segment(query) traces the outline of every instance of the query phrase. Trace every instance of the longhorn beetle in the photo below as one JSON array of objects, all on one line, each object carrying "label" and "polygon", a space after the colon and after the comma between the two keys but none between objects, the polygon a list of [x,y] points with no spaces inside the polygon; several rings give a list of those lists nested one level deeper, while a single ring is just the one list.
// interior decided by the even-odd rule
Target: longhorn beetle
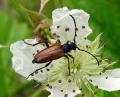
[{"label": "longhorn beetle", "polygon": [[48,47],[44,49],[39,52],[35,55],[33,61],[32,59],[32,63],[43,63],[48,62],[44,67],[37,69],[28,76],[28,77],[33,75],[33,74],[38,72],[38,70],[40,70],[50,65],[50,63],[54,60],[62,57],[66,57],[68,60],[68,66],[69,76],[71,75],[70,70],[70,65],[69,58],[70,56],[73,60],[74,63],[74,57],[72,55],[68,54],[71,50],[75,50],[77,49],[81,51],[83,51],[89,54],[95,58],[98,64],[99,67],[99,62],[98,60],[94,55],[87,51],[79,48],[76,44],[75,41],[76,43],[75,39],[77,35],[76,30],[77,32],[76,23],[76,22],[73,16],[72,15],[68,15],[73,19],[75,26],[75,33],[73,41],[75,42],[72,42],[68,40],[65,44],[61,45],[60,40],[57,40],[56,44],[55,44],[51,46],[48,45],[48,42],[39,42],[35,44],[30,44],[26,42],[23,40],[24,42],[25,43],[29,45],[33,46],[37,45],[41,43],[46,43],[44,44]]}]

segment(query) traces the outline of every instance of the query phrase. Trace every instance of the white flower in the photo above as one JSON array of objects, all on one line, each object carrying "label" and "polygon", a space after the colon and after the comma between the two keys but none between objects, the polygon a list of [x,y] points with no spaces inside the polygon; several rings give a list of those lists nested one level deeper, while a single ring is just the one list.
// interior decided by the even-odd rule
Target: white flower
[{"label": "white flower", "polygon": [[[82,10],[75,9],[70,11],[66,7],[58,9],[57,9],[53,11],[53,26],[51,27],[51,31],[56,34],[60,36],[59,39],[61,40],[62,44],[66,43],[68,40],[74,42],[73,40],[75,33],[75,24],[73,20],[70,16],[71,15],[73,16],[76,22],[77,31],[76,44],[78,47],[91,53],[96,56],[97,59],[102,60],[102,61],[99,66],[98,66],[97,62],[94,57],[87,53],[79,50],[77,50],[69,52],[74,58],[74,62],[70,57],[70,69],[71,75],[69,76],[68,64],[68,60],[67,59],[63,57],[52,61],[52,63],[47,67],[35,73],[34,71],[39,68],[45,66],[47,62],[38,64],[37,63],[33,64],[32,61],[34,58],[33,54],[36,54],[38,49],[40,51],[47,47],[45,47],[41,44],[39,44],[35,46],[28,45],[23,42],[25,41],[19,41],[11,45],[10,49],[13,54],[12,62],[13,64],[13,69],[18,73],[27,78],[29,76],[28,81],[32,79],[41,82],[41,86],[45,86],[45,90],[46,89],[52,93],[49,97],[73,97],[77,94],[80,94],[85,95],[88,97],[87,90],[88,90],[93,93],[94,96],[96,96],[94,92],[91,87],[91,84],[98,88],[108,91],[112,91],[119,90],[120,88],[120,74],[119,76],[120,69],[116,69],[104,71],[106,70],[104,69],[111,65],[115,64],[115,62],[108,63],[107,61],[109,61],[107,59],[103,60],[99,57],[99,52],[103,47],[104,46],[99,47],[100,42],[99,42],[101,34],[97,36],[97,38],[92,42],[86,38],[91,33],[91,29],[89,28],[88,23],[89,14],[88,14]],[[34,44],[36,43],[36,39],[27,39],[26,42],[30,44]],[[28,75],[32,73],[35,74],[30,76]],[[89,45],[88,49],[85,45]]]}]

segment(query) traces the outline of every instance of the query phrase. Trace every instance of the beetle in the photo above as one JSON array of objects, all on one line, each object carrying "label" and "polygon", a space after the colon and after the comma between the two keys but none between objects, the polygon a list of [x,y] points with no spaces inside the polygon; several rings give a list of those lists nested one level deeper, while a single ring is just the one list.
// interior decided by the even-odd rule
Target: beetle
[{"label": "beetle", "polygon": [[24,41],[24,43],[28,44],[29,45],[33,46],[37,45],[41,43],[46,43],[44,44],[48,47],[40,51],[35,55],[33,61],[32,59],[32,63],[42,63],[49,62],[43,67],[38,69],[31,73],[28,77],[32,75],[33,75],[33,74],[38,72],[38,70],[40,70],[44,68],[45,68],[50,65],[52,61],[58,59],[62,57],[66,57],[68,60],[68,66],[69,76],[71,75],[70,70],[70,66],[69,57],[73,59],[73,63],[74,61],[74,57],[68,53],[72,50],[76,50],[77,49],[81,51],[83,51],[89,54],[95,58],[97,62],[97,63],[99,67],[99,62],[98,60],[94,55],[87,51],[79,48],[76,44],[75,41],[76,43],[75,39],[77,35],[76,30],[77,32],[76,23],[76,22],[73,16],[72,15],[68,15],[73,19],[75,26],[75,33],[73,41],[75,42],[72,42],[68,40],[65,44],[62,45],[60,41],[61,40],[57,40],[56,44],[55,44],[51,46],[48,45],[48,42],[39,42],[35,44],[30,44]]}]

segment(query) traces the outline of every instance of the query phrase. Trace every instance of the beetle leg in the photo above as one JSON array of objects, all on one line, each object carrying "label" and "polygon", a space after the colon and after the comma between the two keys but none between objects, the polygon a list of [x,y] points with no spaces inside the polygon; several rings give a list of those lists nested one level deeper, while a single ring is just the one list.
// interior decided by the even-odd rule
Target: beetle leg
[{"label": "beetle leg", "polygon": [[49,46],[48,42],[45,42],[46,47],[48,48]]},{"label": "beetle leg", "polygon": [[51,61],[47,63],[44,67],[37,69],[28,76],[27,79],[30,78],[28,77],[34,75],[34,73],[38,73],[38,71],[42,69],[47,67],[48,66],[49,66],[52,61]]},{"label": "beetle leg", "polygon": [[70,66],[69,57],[67,55],[63,55],[68,59],[68,64],[69,76],[71,75],[70,70]]},{"label": "beetle leg", "polygon": [[67,53],[67,55],[73,59],[73,64],[74,62],[74,57],[71,55]]}]

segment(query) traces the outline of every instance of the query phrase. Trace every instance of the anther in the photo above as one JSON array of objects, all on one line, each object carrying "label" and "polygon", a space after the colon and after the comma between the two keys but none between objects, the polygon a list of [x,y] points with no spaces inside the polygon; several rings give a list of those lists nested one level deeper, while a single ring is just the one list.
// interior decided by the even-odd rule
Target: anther
[{"label": "anther", "polygon": [[106,70],[106,67],[103,67],[103,70]]},{"label": "anther", "polygon": [[48,68],[45,70],[50,71],[50,69]]},{"label": "anther", "polygon": [[48,84],[45,86],[49,87],[51,85]]},{"label": "anther", "polygon": [[109,64],[111,64],[110,60],[108,63]]},{"label": "anther", "polygon": [[90,82],[93,82],[91,81],[93,80],[89,79]]},{"label": "anther", "polygon": [[99,55],[100,58],[104,57],[103,56],[103,53]]},{"label": "anther", "polygon": [[99,40],[100,43],[102,43],[102,40]]},{"label": "anther", "polygon": [[84,27],[86,26],[82,26],[82,29],[86,28]]},{"label": "anther", "polygon": [[57,28],[60,28],[60,26],[57,26]]},{"label": "anther", "polygon": [[98,88],[98,86],[95,86],[95,88]]},{"label": "anther", "polygon": [[68,97],[68,94],[65,94],[64,97]]},{"label": "anther", "polygon": [[49,88],[52,89],[52,86],[49,85]]},{"label": "anther", "polygon": [[57,38],[60,38],[60,36],[58,35],[54,36]]},{"label": "anther", "polygon": [[61,81],[63,80],[58,80],[59,83],[63,82]]},{"label": "anther", "polygon": [[69,78],[68,82],[70,83],[71,81]]},{"label": "anther", "polygon": [[39,72],[36,70],[35,73],[36,74]]},{"label": "anther", "polygon": [[39,50],[37,50],[37,53],[39,53]]},{"label": "anther", "polygon": [[73,93],[75,93],[75,90],[73,90]]},{"label": "anther", "polygon": [[111,59],[112,58],[108,58],[109,62]]},{"label": "anther", "polygon": [[31,74],[30,75],[30,76],[34,76],[34,73],[33,73]]},{"label": "anther", "polygon": [[54,37],[56,34],[57,33],[53,33]]},{"label": "anther", "polygon": [[69,28],[66,28],[65,30],[66,32],[69,31]]},{"label": "anther", "polygon": [[90,46],[86,45],[86,49],[87,48]]},{"label": "anther", "polygon": [[63,92],[63,90],[60,91]]},{"label": "anther", "polygon": [[78,89],[81,90],[82,90],[82,88]]},{"label": "anther", "polygon": [[84,39],[86,40],[88,38],[85,37]]},{"label": "anther", "polygon": [[80,95],[83,97],[86,95],[84,94]]},{"label": "anther", "polygon": [[95,90],[94,94],[96,95],[97,93]]},{"label": "anther", "polygon": [[102,60],[99,60],[99,62],[102,62]]},{"label": "anther", "polygon": [[43,70],[39,70],[42,72],[43,74]]},{"label": "anther", "polygon": [[36,83],[36,80],[33,80],[34,83]]},{"label": "anther", "polygon": [[108,75],[107,77],[104,78],[108,79]]}]

